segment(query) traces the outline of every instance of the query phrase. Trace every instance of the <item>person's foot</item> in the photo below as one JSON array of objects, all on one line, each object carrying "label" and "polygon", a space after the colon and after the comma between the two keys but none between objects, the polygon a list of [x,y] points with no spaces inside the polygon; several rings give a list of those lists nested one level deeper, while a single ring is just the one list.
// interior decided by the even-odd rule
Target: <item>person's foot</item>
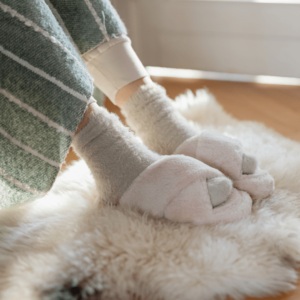
[{"label": "person's foot", "polygon": [[131,127],[142,140],[149,149],[163,155],[172,155],[178,146],[188,139],[193,137],[199,133],[189,124],[187,120],[183,117],[174,109],[172,100],[168,98],[164,89],[164,88],[152,82],[147,84],[140,86],[132,96],[121,107],[121,113],[125,116],[127,124]]},{"label": "person's foot", "polygon": [[210,167],[199,161],[184,155],[173,155],[171,156],[166,156],[149,166],[146,170],[137,177],[129,188],[120,199],[121,205],[125,205],[132,208],[136,208],[155,217],[164,217],[172,221],[181,222],[190,222],[197,225],[225,223],[229,223],[238,221],[246,217],[251,213],[252,205],[252,200],[247,192],[242,192],[232,187],[232,182],[219,171]]},{"label": "person's foot", "polygon": [[192,222],[198,224],[203,224],[223,222],[232,222],[240,219],[251,213],[251,200],[248,194],[239,192],[232,188],[232,182],[219,171],[208,166],[194,159],[183,155],[161,156],[147,149],[127,128],[122,125],[117,116],[109,113],[104,109],[93,104],[95,109],[90,113],[88,123],[74,136],[73,143],[75,150],[87,163],[95,179],[99,191],[104,201],[112,203],[136,207],[141,210],[154,216],[165,217],[172,220]]},{"label": "person's foot", "polygon": [[[122,107],[122,112],[125,116],[127,122],[151,150],[161,154],[182,154],[193,157],[205,163],[214,168],[218,169],[234,181],[234,186],[248,192],[255,197],[265,197],[271,194],[274,189],[274,181],[272,177],[259,169],[257,159],[252,155],[245,152],[241,144],[238,140],[230,138],[221,134],[205,131],[199,134],[174,108],[172,104],[172,100],[168,98],[164,89],[157,84],[151,83],[140,87]],[[243,184],[239,181],[243,178]]]},{"label": "person's foot", "polygon": [[185,141],[175,150],[175,154],[183,154],[197,159],[209,165],[218,169],[233,180],[235,188],[248,192],[253,198],[265,198],[274,192],[274,180],[267,171],[260,170],[257,165],[257,161],[255,157],[245,152],[240,141],[212,131],[203,130],[201,133]]},{"label": "person's foot", "polygon": [[239,178],[242,174],[253,174],[257,168],[257,161],[255,157],[245,152],[240,141],[212,131],[203,130],[202,132],[187,140],[178,146],[174,153],[187,155],[195,158],[219,170],[234,180]]}]

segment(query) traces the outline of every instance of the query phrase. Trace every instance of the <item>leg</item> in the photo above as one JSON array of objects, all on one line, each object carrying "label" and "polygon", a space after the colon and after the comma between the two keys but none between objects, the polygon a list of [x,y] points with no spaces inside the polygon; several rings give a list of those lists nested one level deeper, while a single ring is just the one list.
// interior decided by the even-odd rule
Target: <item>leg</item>
[{"label": "leg", "polygon": [[72,139],[83,116],[84,112],[93,90],[92,80],[83,63],[73,46],[59,25],[48,6],[43,1],[35,0],[29,1],[5,0],[0,2],[0,131],[0,180],[1,190],[0,199],[1,207],[5,207],[32,199],[45,193],[50,189],[63,163]]},{"label": "leg", "polygon": [[[92,81],[72,45],[56,21],[48,7],[41,1],[18,2],[9,0],[7,4],[0,3],[1,41],[0,51],[1,65],[1,109],[0,146],[1,186],[1,206],[9,206],[19,201],[28,200],[49,190],[58,172],[73,138],[75,147],[88,163],[100,188],[105,190],[104,200],[116,203],[136,179],[159,160],[159,155],[152,152],[138,141],[119,123],[117,119],[102,108],[90,104],[82,121],[84,112],[92,97]],[[205,173],[203,193],[207,196],[211,209],[214,199],[224,202],[230,195],[232,183],[219,172],[208,170],[210,177]],[[221,199],[216,191],[226,183],[228,187]],[[180,159],[176,159],[175,165],[181,163]],[[161,206],[161,214],[165,211]],[[203,166],[198,166],[199,172]]]},{"label": "leg", "polygon": [[[178,115],[172,107],[171,102],[167,97],[162,89],[153,84],[145,69],[133,50],[126,35],[126,29],[108,0],[76,0],[71,5],[62,0],[51,0],[52,5],[59,13],[68,31],[75,42],[88,69],[95,79],[95,83],[113,102],[122,107],[128,121],[151,149],[161,154],[172,154],[186,140],[199,134],[183,119]],[[256,160],[245,155],[244,173],[253,173],[256,166]],[[85,18],[89,21],[84,22]]]},{"label": "leg", "polygon": [[[182,156],[162,157],[146,148],[112,115],[104,109],[91,104],[87,110],[82,124],[83,113],[90,101],[92,88],[90,79],[70,43],[43,2],[30,3],[28,7],[13,1],[15,9],[6,5],[2,6],[3,13],[9,13],[11,18],[16,18],[31,30],[42,35],[33,35],[38,41],[29,40],[31,32],[21,30],[16,32],[16,41],[26,35],[23,43],[28,42],[24,50],[17,54],[1,48],[3,54],[26,69],[28,78],[33,74],[47,80],[40,86],[41,92],[33,91],[28,98],[26,103],[35,100],[32,104],[34,108],[24,105],[18,100],[13,100],[35,117],[39,117],[51,127],[60,126],[50,118],[59,118],[62,124],[70,126],[69,132],[77,151],[87,162],[96,180],[97,185],[105,201],[115,204],[119,202],[124,205],[133,206],[155,216],[164,216],[172,220],[193,222],[198,224],[235,221],[249,214],[251,207],[251,200],[248,195],[232,188],[231,181],[220,172],[190,158]],[[116,53],[123,53],[130,63],[136,59],[127,38],[119,39],[109,33],[109,26],[101,26],[97,13],[91,3],[96,7],[99,3],[101,15],[106,18],[107,1],[102,2],[83,0],[96,22],[107,43],[103,43],[87,52],[84,58],[94,57],[94,50],[101,53],[100,57],[112,58]],[[101,69],[105,71],[106,83],[111,83],[108,90],[113,95],[124,82],[124,78],[114,81],[105,70],[106,63],[102,61]],[[24,150],[50,164],[57,166],[57,172],[60,164],[28,146],[22,144]],[[128,79],[135,81],[136,76],[140,76],[143,71],[141,67],[133,67],[125,79],[125,83]],[[11,81],[4,81],[3,86],[14,90],[19,82],[30,84],[24,76],[12,86]],[[24,131],[30,139],[32,135],[24,125],[30,124],[32,120],[22,123]],[[157,193],[147,193],[146,199],[141,199],[146,188],[150,188]],[[68,103],[67,95],[59,93],[61,89],[72,96],[72,102]],[[17,140],[3,134],[7,139],[21,147]],[[42,145],[53,144],[53,140],[40,140]],[[50,100],[54,97],[59,99],[59,105],[54,105]],[[3,41],[3,46],[10,47],[7,36]],[[80,46],[90,48],[89,39]],[[71,8],[76,7],[83,2],[72,2]],[[24,173],[23,179],[28,181],[29,173]],[[117,66],[112,62],[107,65],[113,69]],[[37,161],[31,161],[31,168],[36,166]],[[43,185],[46,179],[41,176],[39,180]],[[113,17],[107,13],[109,24]],[[54,94],[54,84],[59,88]],[[127,71],[127,64],[120,69]],[[38,175],[45,175],[43,168]],[[67,129],[63,127],[61,130],[65,133]],[[43,92],[49,92],[45,98]],[[218,204],[225,204],[215,209]],[[25,18],[21,13],[29,15]],[[12,47],[14,51],[19,52],[16,48]],[[80,128],[76,131],[80,122]],[[47,13],[51,20],[50,24]],[[76,107],[77,102],[80,106]]]},{"label": "leg", "polygon": [[[157,85],[148,83],[144,84],[140,80],[123,88],[116,96],[123,94],[123,100],[121,108],[123,113],[126,117],[127,122],[151,149],[159,153],[170,154],[183,154],[192,157],[205,163],[212,167],[218,169],[233,180],[234,186],[238,189],[248,192],[253,198],[265,198],[274,192],[274,180],[267,172],[262,170],[257,167],[257,161],[255,157],[245,152],[241,144],[238,140],[219,134],[207,131],[203,131],[199,134],[174,108],[170,99],[166,95],[164,90]],[[142,84],[134,93],[134,90],[138,85],[137,83]],[[133,95],[126,97],[132,93]]]},{"label": "leg", "polygon": [[150,214],[156,217],[165,217],[174,221],[191,222],[197,225],[236,221],[248,215],[251,211],[252,201],[248,194],[232,189],[231,181],[220,172],[198,161],[188,157],[175,155],[162,157],[146,148],[128,129],[124,127],[115,115],[110,114],[103,108],[91,103],[87,124],[74,136],[73,143],[75,150],[87,163],[94,177],[102,199],[106,202],[128,206]]},{"label": "leg", "polygon": [[[97,183],[105,194],[103,199],[116,204],[127,189],[138,176],[148,167],[153,163],[162,158],[149,150],[136,139],[120,122],[117,117],[107,113],[106,109],[100,109],[96,104],[92,103],[88,107],[84,115],[83,121],[79,125],[73,143],[76,150],[86,161],[92,170]],[[213,206],[218,206],[227,199],[231,192],[231,182],[222,176],[210,179],[206,182],[209,194]],[[119,157],[117,162],[115,157]]]},{"label": "leg", "polygon": [[[64,0],[51,0],[54,7],[59,13],[72,38],[76,43],[83,59],[90,73],[95,79],[95,84],[115,103],[120,106],[127,119],[128,124],[135,130],[149,148],[161,154],[174,154],[182,144],[186,148],[194,147],[193,151],[201,152],[202,145],[195,149],[194,144],[191,140],[199,135],[172,107],[172,102],[166,95],[163,89],[153,84],[142,64],[131,47],[130,42],[126,36],[126,30],[115,11],[107,0],[75,0],[71,6]],[[230,161],[226,165],[221,161],[216,161],[214,155],[195,157],[208,164],[219,169],[235,179],[239,178],[243,174],[252,174],[256,169],[257,163],[255,158],[245,153],[240,146],[241,154],[237,161]],[[228,146],[225,150],[221,139],[213,148],[222,150],[221,157],[226,158],[227,154],[234,152],[234,143],[227,139]],[[191,151],[179,152],[190,156]],[[231,169],[236,170],[235,174],[231,173]],[[89,21],[84,23],[85,18]],[[100,35],[102,39],[98,40]]]},{"label": "leg", "polygon": [[[161,154],[172,154],[180,144],[197,133],[188,125],[186,121],[173,111],[168,99],[159,88],[152,84],[151,79],[131,46],[130,41],[126,35],[126,29],[108,0],[75,0],[71,3],[63,0],[50,0],[52,9],[58,13],[61,20],[77,47],[89,71],[95,80],[95,84],[116,104],[123,107],[130,123],[137,132],[143,139],[149,148]],[[139,93],[135,97],[137,103],[124,105],[138,89]],[[150,104],[145,111],[138,112],[145,102],[153,104],[153,109]],[[147,91],[143,92],[140,87],[146,84]],[[160,118],[163,114],[164,119],[157,122],[156,118]],[[139,122],[145,116],[145,125]],[[135,112],[130,106],[136,106]]]}]

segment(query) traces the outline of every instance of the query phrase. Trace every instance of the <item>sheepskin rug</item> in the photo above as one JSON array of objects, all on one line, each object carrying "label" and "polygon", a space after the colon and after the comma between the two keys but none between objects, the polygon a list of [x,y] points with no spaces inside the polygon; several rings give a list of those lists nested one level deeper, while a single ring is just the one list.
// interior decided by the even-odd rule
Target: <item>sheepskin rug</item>
[{"label": "sheepskin rug", "polygon": [[261,167],[268,170],[276,180],[276,191],[272,197],[254,203],[252,215],[236,224],[197,227],[189,224],[178,224],[162,219],[155,219],[116,207],[110,207],[96,202],[97,194],[94,181],[84,161],[76,162],[60,175],[50,193],[43,198],[16,208],[0,211],[0,298],[5,300],[64,299],[141,299],[191,300],[224,299],[228,296],[239,300],[246,296],[259,297],[292,290],[297,279],[296,269],[300,256],[300,144],[286,138],[256,122],[238,121],[227,114],[211,95],[206,90],[199,90],[195,96],[190,92],[177,98],[174,104],[187,119],[199,130],[204,128],[217,131],[241,140],[246,149],[256,154],[261,163]]}]

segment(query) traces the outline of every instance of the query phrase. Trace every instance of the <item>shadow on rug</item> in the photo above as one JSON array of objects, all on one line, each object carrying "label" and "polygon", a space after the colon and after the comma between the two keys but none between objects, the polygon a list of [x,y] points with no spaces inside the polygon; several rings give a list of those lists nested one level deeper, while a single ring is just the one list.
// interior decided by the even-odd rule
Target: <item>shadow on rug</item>
[{"label": "shadow on rug", "polygon": [[296,262],[300,260],[300,144],[285,138],[259,123],[237,121],[227,114],[207,91],[201,90],[195,96],[190,93],[180,96],[174,104],[183,115],[199,130],[204,128],[221,132],[241,140],[245,148],[258,156],[262,168],[268,170],[275,179],[276,191],[272,197],[255,202],[251,216],[235,224],[197,227],[189,224],[178,224],[162,219],[157,220],[117,207],[109,207],[98,203],[94,181],[84,161],[76,162],[61,175],[48,195],[36,201],[8,210],[0,210],[0,299],[67,299],[152,299],[186,299],[224,299],[228,296],[238,300],[246,296],[260,297],[293,289],[293,283],[297,282]]}]

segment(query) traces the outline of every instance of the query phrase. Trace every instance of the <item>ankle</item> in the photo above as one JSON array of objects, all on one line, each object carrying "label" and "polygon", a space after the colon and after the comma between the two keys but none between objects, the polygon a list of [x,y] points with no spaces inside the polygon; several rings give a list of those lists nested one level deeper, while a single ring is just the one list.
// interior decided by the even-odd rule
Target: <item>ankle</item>
[{"label": "ankle", "polygon": [[186,140],[197,134],[197,132],[189,125],[187,120],[174,108],[172,101],[167,95],[165,89],[154,83],[141,86],[126,103],[122,108],[122,112],[126,119],[127,124],[129,125],[150,149],[160,154],[166,155],[173,154],[177,147]]},{"label": "ankle", "polygon": [[115,101],[116,105],[120,107],[120,108],[124,106],[125,104],[140,87],[146,84],[148,84],[153,83],[150,77],[148,76],[146,76],[130,83],[120,89],[116,95]]},{"label": "ankle", "polygon": [[150,151],[136,138],[132,132],[121,123],[117,116],[108,112],[105,108],[96,106],[90,113],[88,122],[84,128],[73,138],[73,148],[78,155],[85,160],[91,171],[95,179],[99,192],[100,198],[110,203],[117,204],[119,199],[132,183],[147,167],[160,158],[157,154]]},{"label": "ankle", "polygon": [[77,130],[75,134],[76,136],[88,123],[90,118],[90,114],[95,111],[98,106],[97,104],[93,102],[94,103],[89,104],[84,114],[82,122],[78,125]]}]

